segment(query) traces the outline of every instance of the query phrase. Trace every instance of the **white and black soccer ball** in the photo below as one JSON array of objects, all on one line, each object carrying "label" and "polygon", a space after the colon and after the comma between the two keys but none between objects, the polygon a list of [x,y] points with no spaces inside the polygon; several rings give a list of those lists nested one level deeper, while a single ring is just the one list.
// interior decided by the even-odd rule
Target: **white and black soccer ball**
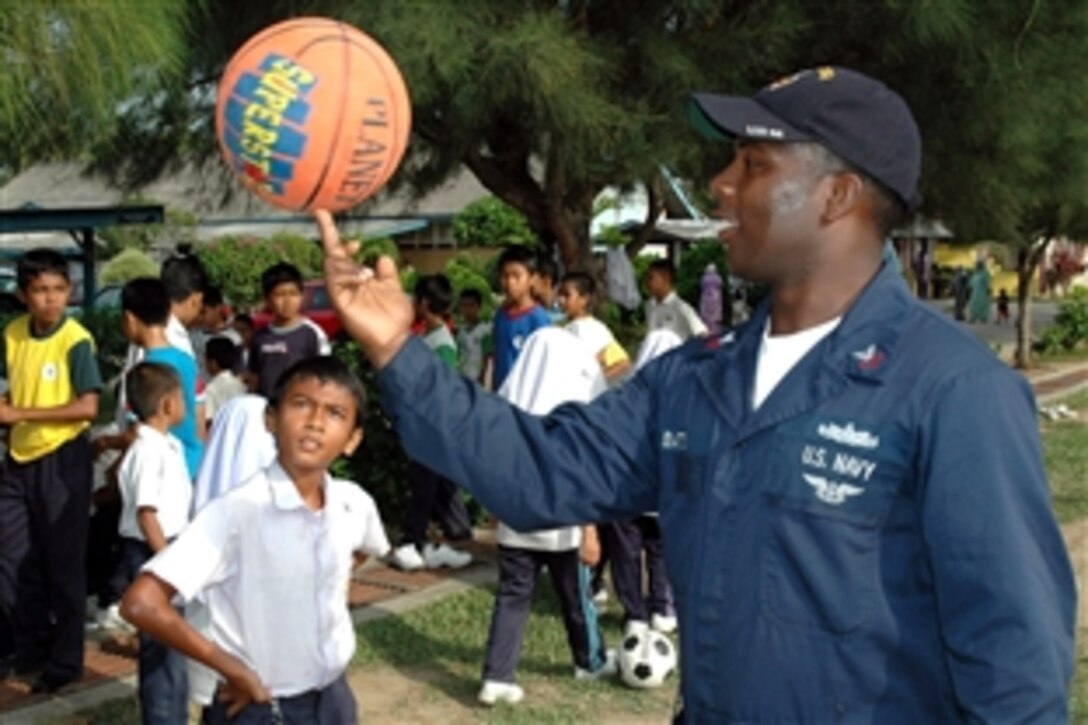
[{"label": "white and black soccer ball", "polygon": [[677,662],[677,655],[675,646],[667,636],[647,628],[629,628],[622,641],[618,655],[618,663],[621,680],[628,686],[639,689],[646,689],[660,687],[675,669]]}]

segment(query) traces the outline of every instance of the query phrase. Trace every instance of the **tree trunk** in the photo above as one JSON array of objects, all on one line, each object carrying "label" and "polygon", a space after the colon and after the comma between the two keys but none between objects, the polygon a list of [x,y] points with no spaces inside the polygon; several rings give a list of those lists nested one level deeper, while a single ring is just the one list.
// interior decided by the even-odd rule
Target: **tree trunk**
[{"label": "tree trunk", "polygon": [[593,271],[592,243],[590,237],[590,226],[592,211],[592,196],[586,204],[581,200],[574,204],[566,203],[549,205],[547,212],[547,232],[557,247],[561,264],[564,269],[570,271],[576,270]]},{"label": "tree trunk", "polygon": [[1036,269],[1050,241],[1050,237],[1046,237],[1041,241],[1019,249],[1017,257],[1017,276],[1018,280],[1017,303],[1015,365],[1018,369],[1027,369],[1031,363],[1032,326],[1031,321],[1031,287]]}]

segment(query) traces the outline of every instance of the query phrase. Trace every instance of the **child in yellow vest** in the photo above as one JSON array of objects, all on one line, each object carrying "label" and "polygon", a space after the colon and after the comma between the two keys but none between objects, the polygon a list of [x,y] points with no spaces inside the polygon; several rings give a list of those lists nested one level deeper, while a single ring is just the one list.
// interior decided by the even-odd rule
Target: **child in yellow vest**
[{"label": "child in yellow vest", "polygon": [[84,563],[92,483],[91,451],[87,431],[98,412],[98,399],[102,386],[91,333],[65,314],[71,290],[66,260],[54,250],[40,249],[27,252],[18,263],[19,295],[29,312],[15,319],[4,329],[2,363],[9,386],[8,396],[0,400],[0,425],[10,426],[8,457],[0,481],[0,615],[14,631],[14,652],[6,659],[3,674],[42,672],[31,686],[34,692],[53,692],[82,676],[86,587]]}]

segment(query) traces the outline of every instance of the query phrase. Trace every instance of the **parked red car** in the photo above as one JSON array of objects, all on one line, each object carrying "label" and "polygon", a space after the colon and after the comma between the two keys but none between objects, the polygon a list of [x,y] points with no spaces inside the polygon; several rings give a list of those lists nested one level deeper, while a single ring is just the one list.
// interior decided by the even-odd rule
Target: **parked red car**
[{"label": "parked red car", "polygon": [[[342,323],[331,307],[324,280],[312,280],[304,284],[302,307],[302,314],[321,327],[331,342],[342,333]],[[252,317],[255,331],[261,329],[270,323],[273,317],[267,310],[261,310],[253,313]]]}]

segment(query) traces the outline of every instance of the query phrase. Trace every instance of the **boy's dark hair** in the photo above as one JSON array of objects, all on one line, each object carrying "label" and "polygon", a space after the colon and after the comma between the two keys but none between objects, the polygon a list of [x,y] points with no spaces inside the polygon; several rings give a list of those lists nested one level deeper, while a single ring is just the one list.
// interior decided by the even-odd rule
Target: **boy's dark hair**
[{"label": "boy's dark hair", "polygon": [[233,316],[233,320],[235,323],[240,322],[246,325],[251,329],[255,328],[254,327],[254,323],[251,315],[247,313],[239,313]]},{"label": "boy's dark hair", "polygon": [[333,356],[316,356],[301,360],[282,373],[276,383],[267,403],[272,410],[278,409],[289,386],[297,380],[315,379],[324,384],[332,383],[345,389],[352,395],[356,406],[355,427],[362,429],[365,416],[367,398],[365,390],[361,382],[351,371],[344,362]]},{"label": "boy's dark hair", "polygon": [[69,271],[67,261],[57,250],[42,248],[37,248],[28,251],[20,258],[17,264],[17,280],[18,288],[25,291],[33,280],[44,274],[55,274],[69,281]]},{"label": "boy's dark hair", "polygon": [[156,413],[163,398],[182,385],[180,377],[175,369],[168,365],[154,362],[140,362],[125,375],[125,389],[127,401],[138,419],[143,422]]},{"label": "boy's dark hair", "polygon": [[675,281],[675,270],[673,264],[668,259],[655,259],[648,265],[648,271],[655,272],[667,276],[670,282],[670,283]]},{"label": "boy's dark hair", "polygon": [[203,293],[208,283],[205,271],[198,257],[190,252],[188,245],[179,245],[177,251],[162,263],[160,277],[165,286],[170,301],[174,303],[184,302],[196,293]]},{"label": "boy's dark hair", "polygon": [[592,275],[583,271],[573,271],[566,274],[563,278],[562,283],[571,285],[583,296],[591,298],[595,296],[597,287],[596,281]]},{"label": "boy's dark hair", "polygon": [[213,285],[209,285],[204,289],[203,302],[203,307],[216,307],[221,306],[224,302],[224,298],[220,287]]},{"label": "boy's dark hair", "polygon": [[440,274],[422,276],[418,279],[414,289],[414,295],[417,300],[425,303],[429,312],[436,315],[443,315],[447,313],[452,305],[453,295],[452,286],[447,276]]},{"label": "boy's dark hair", "polygon": [[220,370],[232,370],[237,362],[238,352],[237,346],[229,339],[225,337],[214,337],[209,339],[205,347],[205,356],[208,361],[214,361]]},{"label": "boy's dark hair", "polygon": [[541,256],[537,261],[537,268],[536,270],[538,277],[549,280],[554,285],[558,280],[558,267],[554,261],[549,256]]},{"label": "boy's dark hair", "polygon": [[276,287],[282,284],[289,283],[296,285],[301,292],[303,288],[303,278],[299,268],[287,262],[280,262],[264,270],[261,276],[262,293],[265,297],[269,296]]},{"label": "boy's dark hair", "polygon": [[468,299],[475,301],[476,305],[482,306],[483,298],[479,290],[472,288],[467,288],[462,290],[459,297],[461,300]]},{"label": "boy's dark hair", "polygon": [[121,308],[123,312],[131,312],[142,324],[154,326],[165,326],[169,319],[171,308],[171,301],[164,283],[159,279],[148,277],[131,280],[124,285],[121,291]]},{"label": "boy's dark hair", "polygon": [[537,273],[539,259],[537,254],[529,248],[523,245],[513,245],[505,248],[498,260],[497,269],[501,272],[508,264],[518,264],[526,268],[531,275]]}]

